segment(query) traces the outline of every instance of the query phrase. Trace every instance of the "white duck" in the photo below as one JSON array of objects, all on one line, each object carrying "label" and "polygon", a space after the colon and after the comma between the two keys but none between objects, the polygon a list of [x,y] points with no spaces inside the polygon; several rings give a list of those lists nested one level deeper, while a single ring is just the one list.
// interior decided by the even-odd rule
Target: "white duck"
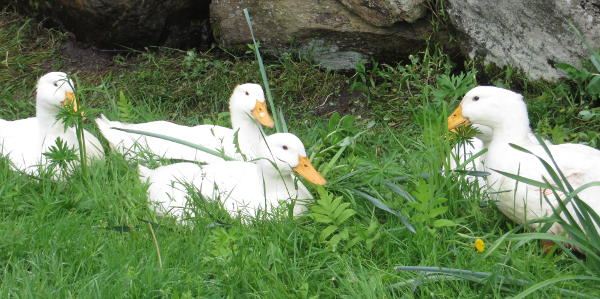
[{"label": "white duck", "polygon": [[304,146],[295,135],[287,133],[277,133],[267,137],[269,152],[261,154],[270,157],[269,159],[260,159],[254,162],[226,161],[200,166],[193,163],[178,163],[153,169],[139,166],[139,173],[142,181],[147,181],[150,185],[148,191],[149,198],[158,213],[176,216],[180,221],[183,217],[185,208],[189,206],[187,202],[188,193],[185,184],[191,185],[207,198],[221,201],[225,209],[232,215],[255,216],[258,209],[267,210],[277,207],[282,200],[298,200],[294,207],[294,215],[298,215],[306,210],[305,203],[299,200],[312,200],[312,196],[301,182],[297,182],[293,172],[295,172],[312,183],[320,185],[326,184],[326,180],[318,173],[307,158]]},{"label": "white duck", "polygon": [[[38,173],[40,165],[46,164],[47,160],[43,153],[48,152],[49,147],[56,145],[55,139],[60,138],[70,147],[78,151],[79,145],[74,127],[64,129],[64,123],[56,118],[62,106],[69,103],[77,107],[73,90],[74,85],[64,72],[50,72],[38,79],[36,97],[36,117],[10,121],[0,119],[0,143],[1,153],[9,158],[14,168],[34,175]],[[83,131],[88,159],[100,159],[104,154],[103,148],[97,138],[87,131]]]},{"label": "white duck", "polygon": [[[526,221],[551,215],[552,211],[550,204],[543,199],[542,193],[546,194],[551,199],[556,200],[549,190],[517,182],[494,171],[498,170],[519,175],[540,181],[545,177],[549,179],[549,175],[536,157],[512,148],[509,143],[516,144],[532,152],[546,160],[550,161],[542,146],[532,141],[529,135],[530,131],[529,122],[526,105],[521,95],[505,89],[487,86],[480,86],[471,90],[465,95],[456,111],[448,117],[448,129],[453,129],[461,125],[472,123],[488,126],[493,130],[492,139],[485,157],[485,166],[492,171],[487,180],[491,190],[501,192],[496,195],[497,205],[501,212],[517,223],[522,223]],[[552,145],[548,146],[559,167],[563,172],[572,186],[576,188],[590,182],[600,181],[600,151],[582,144],[568,144]],[[579,193],[579,197],[600,214],[600,187],[593,187]],[[549,231],[558,235],[564,230],[555,223]],[[551,205],[558,207],[555,200]]]},{"label": "white duck", "polygon": [[[477,130],[477,133],[474,137],[470,138],[468,142],[456,145],[451,149],[450,164],[450,169],[456,169],[461,164],[484,149],[487,149],[492,140],[493,132],[491,128],[487,126],[478,124],[472,124],[471,126]],[[462,169],[469,171],[488,171],[485,166],[485,157],[486,153],[484,153],[474,159]],[[528,132],[528,137],[531,142],[535,144],[540,144],[532,132]],[[486,186],[484,177],[476,177],[480,187]],[[472,182],[474,181],[472,176],[467,176],[467,181]],[[545,144],[551,144],[550,142],[544,139]]]},{"label": "white duck", "polygon": [[[232,93],[229,103],[232,129],[214,125],[184,126],[165,121],[156,121],[145,123],[131,124],[108,120],[105,116],[101,115],[96,121],[98,127],[113,149],[129,157],[139,150],[147,150],[161,157],[173,159],[181,159],[208,163],[223,162],[222,158],[173,142],[158,138],[145,136],[112,129],[112,127],[138,130],[161,134],[181,139],[219,151],[230,157],[240,160],[244,159],[239,152],[243,153],[246,159],[254,159],[260,146],[259,141],[264,139],[259,123],[268,127],[273,127],[274,123],[267,109],[263,90],[260,85],[248,83],[237,86]],[[236,133],[239,150],[234,140]]]}]

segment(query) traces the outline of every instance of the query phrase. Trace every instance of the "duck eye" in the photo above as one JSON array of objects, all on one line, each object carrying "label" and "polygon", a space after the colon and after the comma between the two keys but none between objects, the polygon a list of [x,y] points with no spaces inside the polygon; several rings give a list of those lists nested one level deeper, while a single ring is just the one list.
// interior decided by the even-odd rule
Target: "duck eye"
[{"label": "duck eye", "polygon": [[288,150],[288,146],[287,145],[283,145],[283,147],[281,147],[285,150]]},{"label": "duck eye", "polygon": [[56,82],[55,82],[52,84],[56,87],[58,87],[58,83]]},{"label": "duck eye", "polygon": [[245,91],[245,95],[248,96],[249,96],[249,92],[247,91]]},{"label": "duck eye", "polygon": [[478,101],[479,100],[479,96],[474,96],[473,99],[473,101]]}]

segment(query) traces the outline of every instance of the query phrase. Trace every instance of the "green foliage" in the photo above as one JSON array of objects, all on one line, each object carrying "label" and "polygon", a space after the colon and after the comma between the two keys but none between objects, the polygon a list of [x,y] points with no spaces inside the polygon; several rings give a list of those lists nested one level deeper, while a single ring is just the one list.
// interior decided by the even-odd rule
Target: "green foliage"
[{"label": "green foliage", "polygon": [[78,161],[78,157],[74,149],[69,147],[59,136],[55,141],[55,145],[50,146],[47,152],[42,154],[49,159],[48,172],[53,173],[57,168],[62,175],[68,174],[66,173],[73,168],[73,162]]},{"label": "green foliage", "polygon": [[[93,117],[93,114],[81,103],[84,103],[83,98],[85,98],[81,89],[75,89],[73,85],[76,100],[66,103],[60,110],[56,118],[62,121],[65,129],[73,127],[75,128],[76,136],[78,142],[79,160],[82,172],[82,176],[87,179],[88,177],[88,169],[87,165],[88,161],[87,157],[85,137],[83,124],[86,116]],[[74,81],[77,87],[80,83],[77,77],[71,77],[69,78]]]},{"label": "green foliage", "polygon": [[132,122],[136,119],[133,106],[129,100],[125,95],[123,91],[119,91],[119,99],[117,102],[118,116],[120,121],[127,122]]},{"label": "green foliage", "polygon": [[191,80],[200,80],[212,75],[211,73],[217,72],[221,75],[226,75],[231,72],[231,62],[226,60],[210,59],[212,57],[197,53],[195,50],[188,50],[183,58],[182,67],[182,73],[185,78]]},{"label": "green foliage", "polygon": [[370,70],[367,69],[367,64],[361,61],[355,66],[356,72],[352,78],[352,82],[349,87],[349,91],[358,91],[366,95],[367,102],[370,102],[375,95],[370,91],[377,88],[377,84],[375,81],[376,76],[381,74],[379,70],[379,63],[373,60],[370,64]]},{"label": "green foliage", "polygon": [[[349,207],[351,203],[343,202],[343,197],[342,196],[334,198],[333,195],[320,188],[318,189],[319,197],[315,204],[310,208],[311,212],[309,215],[313,220],[319,223],[327,225],[328,226],[321,231],[319,238],[321,242],[325,242],[335,252],[339,244],[342,241],[349,241],[350,238],[349,225],[344,223],[357,213]],[[347,244],[349,248],[358,242],[354,239]]]},{"label": "green foliage", "polygon": [[429,233],[434,234],[438,228],[455,226],[457,224],[453,221],[448,219],[440,218],[439,217],[447,212],[449,208],[444,204],[449,200],[442,197],[436,197],[434,194],[434,188],[424,180],[420,180],[416,183],[413,195],[416,201],[407,203],[413,210],[411,214],[411,219],[414,224],[418,226],[421,226],[429,232]]},{"label": "green foliage", "polygon": [[598,66],[597,73],[590,72],[585,67],[579,68],[574,66],[567,63],[558,63],[554,66],[564,71],[571,80],[577,85],[577,89],[579,92],[579,97],[583,102],[586,98],[590,100],[598,99],[600,95],[600,66]]},{"label": "green foliage", "polygon": [[448,101],[453,102],[461,99],[469,90],[473,88],[477,85],[476,78],[476,72],[472,71],[466,74],[461,71],[458,75],[444,74],[438,77],[436,89],[433,90],[432,94],[436,100],[441,101]]},{"label": "green foliage", "polygon": [[326,127],[318,130],[319,138],[316,144],[313,145],[312,150],[311,160],[318,164],[322,161],[327,161],[320,171],[324,176],[331,170],[335,169],[340,158],[342,158],[348,148],[352,149],[356,146],[357,142],[363,134],[374,125],[371,123],[367,124],[367,128],[363,130],[354,116],[350,115],[341,116],[337,111],[330,116]]},{"label": "green foliage", "polygon": [[308,215],[316,222],[327,226],[321,230],[319,237],[320,241],[326,243],[332,251],[336,251],[340,243],[345,243],[344,249],[351,248],[361,241],[365,242],[366,248],[370,250],[381,236],[378,230],[379,224],[375,219],[371,219],[368,227],[365,231],[351,224],[351,220],[357,214],[356,211],[350,208],[351,203],[347,202],[343,202],[343,196],[335,197],[322,188],[317,189],[319,197],[315,205],[310,207],[311,213]]}]

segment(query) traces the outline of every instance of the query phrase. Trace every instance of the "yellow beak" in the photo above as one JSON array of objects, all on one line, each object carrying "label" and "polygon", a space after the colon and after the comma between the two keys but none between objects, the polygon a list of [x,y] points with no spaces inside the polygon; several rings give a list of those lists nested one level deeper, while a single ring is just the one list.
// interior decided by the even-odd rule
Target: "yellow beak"
[{"label": "yellow beak", "polygon": [[261,102],[257,100],[254,109],[252,109],[252,115],[263,125],[267,127],[272,128],[274,127],[274,122],[267,109],[266,102]]},{"label": "yellow beak", "polygon": [[462,107],[460,104],[455,111],[448,117],[448,128],[449,130],[454,132],[456,128],[457,128],[464,125],[469,125],[470,121],[463,116],[462,113]]},{"label": "yellow beak", "polygon": [[75,95],[71,92],[66,92],[65,95],[65,101],[64,99],[61,103],[62,106],[64,106],[68,104],[72,105],[74,111],[76,112],[78,109],[78,108]]},{"label": "yellow beak", "polygon": [[308,158],[303,156],[299,156],[299,162],[297,166],[293,168],[294,171],[306,179],[310,182],[314,184],[321,185],[325,185],[327,182],[317,170],[313,166]]}]

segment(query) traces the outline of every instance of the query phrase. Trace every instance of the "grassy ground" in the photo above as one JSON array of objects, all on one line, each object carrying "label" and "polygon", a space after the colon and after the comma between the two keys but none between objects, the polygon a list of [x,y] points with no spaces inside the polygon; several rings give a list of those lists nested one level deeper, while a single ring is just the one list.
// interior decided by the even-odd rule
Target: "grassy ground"
[{"label": "grassy ground", "polygon": [[[177,225],[172,218],[157,219],[148,208],[144,185],[138,180],[134,164],[113,153],[90,167],[91,184],[86,184],[77,173],[65,182],[38,180],[11,171],[5,158],[0,161],[0,297],[104,298],[117,297],[170,297],[175,298],[210,297],[424,297],[447,298],[502,297],[516,295],[538,282],[568,275],[589,275],[581,264],[561,253],[545,257],[538,243],[531,241],[518,248],[514,242],[504,242],[488,256],[477,252],[472,244],[477,237],[491,244],[515,226],[490,204],[476,187],[457,176],[444,177],[438,174],[445,162],[451,143],[446,137],[445,119],[460,97],[475,84],[495,84],[523,92],[529,100],[530,113],[535,131],[554,142],[585,142],[598,148],[599,121],[582,119],[580,111],[592,111],[595,104],[581,93],[578,84],[530,82],[509,70],[476,72],[471,61],[458,66],[434,45],[396,65],[369,65],[352,76],[324,71],[292,53],[268,60],[267,68],[277,105],[283,108],[291,132],[301,137],[319,170],[329,169],[326,176],[330,183],[325,189],[313,190],[316,197],[325,201],[340,197],[356,215],[337,223],[336,237],[320,237],[326,225],[310,215],[293,220],[283,208],[278,215],[244,224],[221,213],[198,216],[190,226]],[[2,12],[0,24],[0,118],[13,119],[34,115],[34,81],[49,70],[66,70],[78,76],[84,104],[112,118],[137,122],[164,119],[183,124],[213,123],[228,124],[227,99],[235,84],[261,81],[252,53],[227,54],[218,50],[202,53],[163,49],[114,57],[95,56],[74,50],[66,34],[44,29],[36,23]],[[419,273],[393,270],[398,265],[438,266],[493,273],[488,279],[425,278]],[[571,297],[559,288],[600,296],[598,284],[584,279],[568,279],[537,290],[536,297]],[[412,234],[398,217],[376,208],[353,190],[367,192],[408,217],[417,232]],[[413,195],[419,203],[411,205],[386,185],[389,180]],[[329,165],[345,137],[355,138],[336,161]],[[500,276],[528,281],[520,286]],[[328,208],[336,207],[332,202],[320,204]]]}]

